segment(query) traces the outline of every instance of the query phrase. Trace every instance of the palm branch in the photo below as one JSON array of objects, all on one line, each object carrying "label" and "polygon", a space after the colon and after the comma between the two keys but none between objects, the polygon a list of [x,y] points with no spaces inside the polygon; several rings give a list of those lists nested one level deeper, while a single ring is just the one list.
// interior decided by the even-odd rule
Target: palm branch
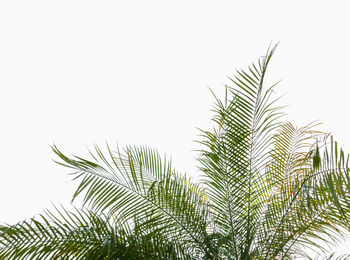
[{"label": "palm branch", "polygon": [[202,179],[197,184],[189,177],[174,170],[169,159],[151,148],[130,146],[113,150],[107,145],[105,151],[95,145],[89,160],[76,156],[67,156],[54,145],[53,150],[59,159],[58,163],[73,170],[73,180],[79,182],[72,201],[79,197],[83,203],[82,209],[76,209],[72,212],[62,208],[13,225],[1,225],[0,230],[0,259],[204,259],[291,259],[297,256],[308,257],[308,247],[316,249],[320,255],[328,249],[316,241],[322,241],[326,245],[334,244],[350,230],[350,188],[349,155],[345,154],[331,135],[318,131],[316,123],[300,128],[282,120],[283,110],[274,91],[276,84],[269,87],[264,86],[267,69],[277,45],[268,50],[264,56],[245,70],[238,70],[225,89],[225,95],[222,99],[214,95],[215,101],[213,121],[215,125],[214,130],[201,130],[200,150],[198,160]]}]

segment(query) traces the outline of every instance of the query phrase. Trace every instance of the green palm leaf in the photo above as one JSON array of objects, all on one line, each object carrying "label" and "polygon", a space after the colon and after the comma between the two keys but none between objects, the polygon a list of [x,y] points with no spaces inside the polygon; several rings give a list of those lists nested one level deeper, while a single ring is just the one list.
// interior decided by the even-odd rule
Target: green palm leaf
[{"label": "green palm leaf", "polygon": [[154,150],[144,147],[126,147],[123,152],[118,149],[114,154],[108,147],[109,159],[105,157],[99,148],[95,146],[95,154],[91,153],[94,161],[89,161],[79,157],[69,158],[62,154],[57,147],[53,147],[55,153],[64,161],[64,165],[78,171],[74,173],[76,179],[82,179],[74,195],[73,199],[83,192],[85,193],[83,201],[87,207],[93,211],[104,212],[112,216],[116,216],[123,221],[132,222],[136,219],[149,219],[142,225],[157,226],[158,231],[184,243],[194,251],[206,253],[206,249],[203,244],[206,234],[206,229],[210,227],[209,212],[204,191],[185,176],[181,176],[172,169],[170,162],[163,158]]},{"label": "green palm leaf", "polygon": [[274,104],[276,100],[271,101],[270,98],[273,92],[273,86],[267,90],[263,89],[264,78],[268,64],[275,50],[276,45],[263,59],[259,60],[258,64],[248,68],[249,72],[237,71],[238,75],[232,81],[236,87],[227,87],[224,102],[216,98],[215,116],[213,120],[218,124],[219,130],[212,132],[203,131],[204,141],[200,142],[208,149],[203,150],[200,160],[205,179],[204,184],[208,186],[208,196],[216,212],[216,224],[224,234],[231,238],[227,250],[233,251],[236,258],[247,258],[250,252],[256,231],[256,225],[263,207],[262,200],[263,196],[266,192],[263,170],[268,159],[268,149],[271,145],[272,132],[278,125],[277,120],[282,114]]},{"label": "green palm leaf", "polygon": [[60,210],[56,209],[54,212],[48,211],[45,214],[17,224],[13,226],[1,226],[0,241],[1,248],[0,253],[1,259],[108,259],[158,259],[164,257],[168,259],[187,256],[183,252],[175,250],[179,247],[162,237],[148,234],[143,234],[135,232],[131,232],[126,225],[122,225],[120,222],[102,215],[98,215],[87,210],[77,210],[70,212],[64,209]]},{"label": "green palm leaf", "polygon": [[225,97],[221,99],[214,95],[215,101],[213,122],[215,126],[213,131],[201,130],[199,168],[203,177],[198,185],[188,177],[174,170],[169,159],[159,154],[156,150],[145,147],[126,147],[113,152],[107,144],[105,152],[96,146],[90,153],[91,159],[65,155],[55,146],[51,147],[59,159],[58,163],[73,170],[73,180],[79,183],[71,201],[82,198],[83,210],[76,209],[72,212],[64,209],[56,209],[17,224],[0,226],[0,259],[238,259],[293,259],[297,256],[312,259],[307,253],[314,249],[319,257],[347,259],[348,255],[328,254],[327,246],[335,244],[350,232],[350,177],[349,158],[329,134],[317,131],[317,123],[300,128],[281,121],[283,113],[274,92],[275,85],[265,88],[264,84],[268,66],[276,48],[274,45],[256,64],[252,64],[247,70],[237,70],[226,87]]}]

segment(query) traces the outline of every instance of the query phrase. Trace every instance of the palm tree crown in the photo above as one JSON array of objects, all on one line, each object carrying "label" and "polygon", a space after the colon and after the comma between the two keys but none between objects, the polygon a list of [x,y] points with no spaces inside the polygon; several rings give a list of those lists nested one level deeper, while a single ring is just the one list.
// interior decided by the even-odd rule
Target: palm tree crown
[{"label": "palm tree crown", "polygon": [[268,50],[267,54],[246,70],[237,70],[222,99],[215,96],[215,102],[213,122],[217,126],[211,131],[201,131],[199,166],[202,177],[198,184],[188,177],[175,171],[166,156],[161,156],[155,149],[129,146],[112,150],[107,144],[106,153],[96,146],[89,159],[65,156],[55,145],[53,150],[59,159],[58,163],[74,170],[73,176],[79,183],[72,200],[78,197],[83,199],[83,208],[72,211],[57,207],[33,218],[14,225],[0,225],[0,259],[294,259],[298,256],[308,257],[305,248],[312,247],[322,252],[327,249],[314,241],[322,241],[326,245],[333,244],[350,229],[350,184],[349,159],[330,135],[316,130],[314,123],[304,127],[296,127],[289,123],[281,122],[282,113],[273,94],[274,85],[268,88],[264,88],[264,79],[269,62],[277,46]]}]

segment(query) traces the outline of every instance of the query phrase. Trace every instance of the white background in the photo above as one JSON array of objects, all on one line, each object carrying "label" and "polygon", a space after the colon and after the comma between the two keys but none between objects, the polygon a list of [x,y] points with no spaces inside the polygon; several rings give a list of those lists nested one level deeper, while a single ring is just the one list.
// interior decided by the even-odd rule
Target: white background
[{"label": "white background", "polygon": [[244,68],[265,53],[270,42],[280,42],[268,72],[271,82],[284,79],[276,90],[283,96],[282,102],[289,105],[287,119],[300,126],[316,119],[324,122],[322,129],[332,132],[346,150],[350,152],[349,96],[350,92],[349,73],[350,47],[349,29],[350,21],[348,1],[113,1],[10,1],[1,0],[0,6],[0,222],[13,223],[35,215],[53,203],[68,203],[75,186],[70,183],[69,170],[56,165],[50,147],[54,143],[67,154],[87,155],[86,147],[94,144],[103,145],[107,141],[111,144],[145,144],[170,153],[178,170],[197,175],[193,149],[199,148],[195,142],[199,133],[196,127],[209,129],[213,99],[207,86],[219,93],[236,68]]}]

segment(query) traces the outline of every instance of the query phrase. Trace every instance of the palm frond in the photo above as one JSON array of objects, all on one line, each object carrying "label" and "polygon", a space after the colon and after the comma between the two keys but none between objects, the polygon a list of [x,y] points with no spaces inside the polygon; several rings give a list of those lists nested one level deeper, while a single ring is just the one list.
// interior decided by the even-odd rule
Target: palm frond
[{"label": "palm frond", "polygon": [[208,250],[203,242],[207,231],[210,227],[210,219],[206,196],[202,189],[185,176],[181,176],[172,169],[170,162],[163,158],[154,150],[144,147],[126,147],[123,152],[119,149],[114,153],[108,148],[109,159],[107,159],[99,148],[95,146],[95,154],[91,153],[94,161],[83,159],[79,157],[69,158],[59,151],[57,147],[53,147],[54,152],[62,159],[63,165],[75,169],[75,179],[79,179],[80,183],[73,197],[74,198],[85,192],[83,200],[86,206],[93,211],[102,212],[115,216],[125,222],[133,223],[135,218],[149,220],[142,225],[157,226],[158,230],[169,237],[190,245],[194,251],[198,250],[204,253]]},{"label": "palm frond", "polygon": [[1,259],[91,259],[116,259],[120,258],[127,259],[152,259],[165,257],[168,259],[176,259],[179,257],[185,257],[184,252],[177,251],[180,247],[176,245],[176,241],[172,243],[163,237],[140,234],[130,231],[128,227],[122,224],[117,220],[103,215],[99,215],[87,210],[77,210],[70,212],[63,208],[59,211],[56,207],[54,211],[49,211],[37,217],[24,221],[12,226],[0,226],[0,255]]},{"label": "palm frond", "polygon": [[205,175],[204,184],[208,187],[207,191],[209,199],[217,213],[216,218],[216,224],[226,236],[231,236],[231,241],[229,248],[235,249],[235,257],[243,257],[248,254],[251,249],[257,221],[263,206],[261,195],[265,193],[266,185],[263,181],[262,171],[268,158],[268,150],[272,142],[272,132],[279,124],[277,120],[282,114],[275,105],[276,99],[271,100],[274,85],[265,91],[263,84],[267,67],[276,47],[275,45],[257,64],[248,68],[248,73],[242,70],[237,72],[237,76],[231,79],[235,87],[226,87],[226,95],[223,101],[216,98],[215,116],[212,120],[219,126],[214,132],[202,131],[204,140],[200,142],[205,148],[200,159],[201,169]]},{"label": "palm frond", "polygon": [[[346,178],[349,172],[349,166],[345,159],[343,151],[337,149],[337,144],[332,140],[328,143],[329,136],[313,130],[309,127],[301,128],[294,128],[290,123],[282,126],[280,131],[275,138],[275,147],[270,155],[272,159],[268,166],[268,181],[271,186],[267,203],[259,233],[260,247],[261,252],[265,252],[265,259],[275,258],[280,254],[284,256],[290,252],[299,251],[295,249],[301,245],[308,245],[317,246],[319,250],[326,251],[323,247],[314,243],[315,239],[322,240],[327,244],[337,240],[341,234],[339,227],[348,227],[349,211],[348,197],[350,193],[350,183]],[[325,143],[322,149],[324,155],[320,154],[320,148],[317,139],[324,135]]]},{"label": "palm frond", "polygon": [[51,147],[59,159],[57,163],[74,170],[72,179],[79,182],[72,201],[82,197],[83,209],[72,212],[58,208],[12,226],[0,225],[0,259],[233,259],[237,260],[260,259],[294,259],[300,257],[311,259],[307,250],[314,250],[318,256],[330,259],[349,259],[348,255],[337,255],[329,252],[328,247],[343,238],[350,229],[350,175],[349,158],[330,135],[316,130],[317,123],[300,128],[280,121],[283,114],[274,95],[275,84],[268,88],[264,88],[266,71],[277,45],[267,51],[266,55],[245,70],[237,70],[226,87],[225,97],[221,99],[214,95],[215,101],[213,122],[215,126],[213,131],[201,131],[203,140],[198,142],[203,146],[198,159],[203,179],[198,185],[190,178],[175,171],[166,155],[162,156],[155,150],[145,147],[130,146],[112,151],[107,144],[106,153],[97,146],[90,152],[91,158],[87,159],[77,156],[66,156],[55,146]]}]

